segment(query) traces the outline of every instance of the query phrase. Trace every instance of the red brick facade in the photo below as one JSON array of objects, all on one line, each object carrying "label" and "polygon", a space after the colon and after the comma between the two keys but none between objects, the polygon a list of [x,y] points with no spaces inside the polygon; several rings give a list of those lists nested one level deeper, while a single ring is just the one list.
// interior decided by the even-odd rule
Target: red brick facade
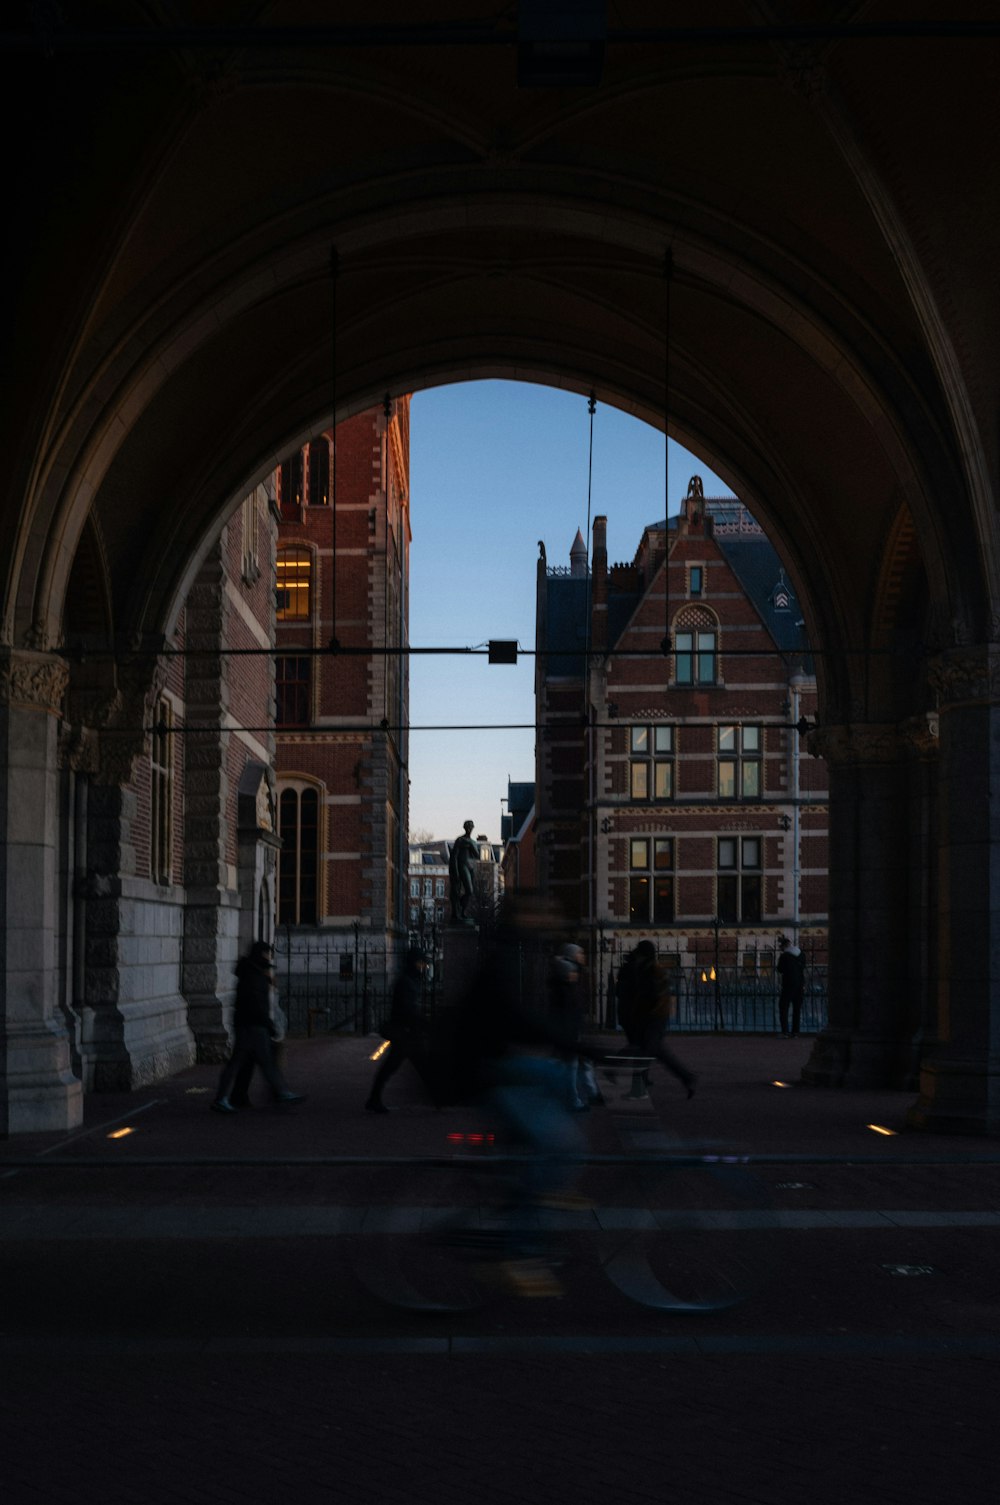
[{"label": "red brick facade", "polygon": [[607,566],[605,518],[595,520],[591,573],[579,535],[567,570],[538,567],[536,822],[539,880],[594,943],[612,937],[625,948],[647,935],[684,965],[700,967],[710,953],[735,966],[748,953],[770,952],[780,931],[817,950],[825,948],[828,847],[826,764],[811,756],[795,723],[815,718],[816,687],[797,602],[772,548],[751,517],[733,500],[706,502],[696,479],[679,518],[646,528],[632,564]]},{"label": "red brick facade", "polygon": [[[406,908],[400,908],[406,879],[408,674],[406,657],[394,650],[408,643],[409,513],[409,397],[401,397],[384,410],[369,410],[338,425],[336,451],[330,431],[319,435],[275,477],[279,509],[277,647],[277,765],[282,846],[279,876],[278,921],[283,926],[351,929],[357,923],[389,939],[405,921]],[[292,665],[290,690],[281,690],[287,665]]]}]

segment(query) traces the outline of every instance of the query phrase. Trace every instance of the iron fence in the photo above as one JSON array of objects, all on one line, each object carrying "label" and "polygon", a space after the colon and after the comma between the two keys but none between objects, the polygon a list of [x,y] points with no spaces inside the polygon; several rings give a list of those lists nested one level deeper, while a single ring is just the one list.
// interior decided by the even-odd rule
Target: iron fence
[{"label": "iron fence", "polygon": [[[657,959],[671,974],[676,996],[676,1010],[671,1027],[680,1032],[773,1033],[780,1029],[778,1006],[781,979],[777,971],[777,952],[771,947],[748,947],[735,956],[736,943],[730,938],[707,940],[701,950],[683,954],[661,945]],[[603,954],[599,946],[593,1001],[594,1021],[611,1029],[617,1025],[616,984],[620,969],[633,943],[615,937],[605,940]],[[827,957],[824,945],[804,945],[805,963],[804,992],[799,1029],[804,1033],[817,1033],[825,1027],[827,1015]]]},{"label": "iron fence", "polygon": [[[408,946],[404,939],[397,946],[364,936],[325,936],[283,928],[275,937],[275,972],[280,1005],[284,1012],[290,1036],[309,1036],[340,1031],[367,1034],[380,1029],[388,1017],[393,987]],[[434,1010],[441,988],[441,960],[430,955],[424,986],[427,1011]]]},{"label": "iron fence", "polygon": [[[339,1031],[367,1034],[380,1029],[388,1017],[392,989],[407,948],[404,938],[395,946],[363,935],[330,937],[286,930],[279,931],[275,944],[277,986],[289,1034],[302,1037]],[[777,955],[772,948],[749,948],[727,960],[728,939],[709,938],[702,950],[683,954],[661,945],[658,954],[661,964],[671,972],[678,1004],[672,1026],[678,1032],[772,1033],[779,1031]],[[596,946],[592,966],[592,1026],[613,1029],[617,1026],[617,976],[634,941],[611,937]],[[827,1011],[827,961],[825,949],[807,944],[803,1009],[800,1026],[803,1033],[816,1033],[825,1026]],[[425,1011],[431,1016],[443,1002],[443,957],[429,948],[424,985]],[[549,954],[532,947],[522,956],[522,983],[537,996],[544,993]]]}]

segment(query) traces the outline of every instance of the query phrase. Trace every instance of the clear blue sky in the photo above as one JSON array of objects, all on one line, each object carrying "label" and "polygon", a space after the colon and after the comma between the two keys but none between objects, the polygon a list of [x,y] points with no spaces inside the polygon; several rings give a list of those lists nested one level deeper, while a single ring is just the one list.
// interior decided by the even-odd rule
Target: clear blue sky
[{"label": "clear blue sky", "polygon": [[[412,646],[477,646],[492,638],[515,639],[526,649],[534,646],[537,543],[544,539],[549,565],[565,565],[578,527],[586,539],[589,419],[587,397],[523,382],[480,381],[435,388],[414,395],[411,410],[410,488],[412,526],[410,636]],[[516,666],[490,665],[486,657],[416,656],[410,658],[410,828],[453,839],[468,818],[493,841],[498,841],[508,781],[534,779],[534,658],[521,658]],[[663,516],[664,454],[662,432],[613,408],[598,405],[594,422],[591,516],[607,515],[609,561],[632,560],[644,526]],[[727,495],[730,489],[703,464],[671,440],[669,472],[672,514],[694,473],[703,475],[706,495]],[[488,723],[524,724],[525,730],[420,731],[425,725],[480,725]]]}]

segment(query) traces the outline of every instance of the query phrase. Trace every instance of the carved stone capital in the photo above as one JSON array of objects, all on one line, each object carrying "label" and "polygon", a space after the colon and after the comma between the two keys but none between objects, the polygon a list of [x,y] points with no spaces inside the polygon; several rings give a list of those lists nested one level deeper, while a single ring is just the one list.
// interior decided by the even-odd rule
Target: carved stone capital
[{"label": "carved stone capital", "polygon": [[988,643],[959,648],[943,653],[930,663],[928,670],[928,681],[938,698],[939,708],[951,705],[974,703],[988,703],[1000,699],[1000,644]]},{"label": "carved stone capital", "polygon": [[163,653],[128,652],[116,662],[116,691],[90,710],[99,730],[100,759],[96,777],[99,782],[107,784],[127,784],[131,781],[135,761],[148,749],[149,733],[157,701],[165,685],[170,662]]},{"label": "carved stone capital", "polygon": [[928,712],[899,722],[899,732],[901,741],[906,750],[918,758],[929,759],[937,756],[940,750],[939,733],[939,717],[937,712]]},{"label": "carved stone capital", "polygon": [[54,715],[61,715],[63,699],[69,680],[69,669],[64,658],[40,651],[9,649],[1,649],[0,654],[0,703],[14,707],[42,710]]},{"label": "carved stone capital", "polygon": [[903,749],[898,727],[891,723],[859,723],[834,726],[821,726],[808,735],[808,747],[813,756],[821,757],[833,765],[888,764],[899,760]]},{"label": "carved stone capital", "polygon": [[99,769],[100,757],[99,739],[96,731],[89,727],[75,722],[65,721],[60,725],[58,743],[59,766],[80,773],[95,775]]}]

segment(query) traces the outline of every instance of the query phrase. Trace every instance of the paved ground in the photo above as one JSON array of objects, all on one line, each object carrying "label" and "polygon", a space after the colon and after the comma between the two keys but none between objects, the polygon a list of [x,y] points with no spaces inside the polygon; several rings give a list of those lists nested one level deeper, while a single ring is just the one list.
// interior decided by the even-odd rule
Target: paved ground
[{"label": "paved ground", "polygon": [[0,1497],[6,1502],[392,1501],[678,1500],[716,1502],[991,1500],[997,1495],[996,1383],[1000,1374],[1000,1142],[875,1133],[869,1124],[900,1131],[909,1095],[824,1092],[794,1086],[809,1043],[757,1037],[700,1037],[679,1043],[701,1080],[693,1102],[661,1074],[648,1101],[626,1100],[624,1077],[581,1123],[593,1163],[577,1183],[586,1205],[542,1213],[563,1293],[519,1298],[465,1247],[497,1226],[504,1192],[490,1164],[492,1123],[467,1109],[434,1112],[407,1067],[387,1090],[398,1111],[383,1119],[362,1112],[376,1040],[334,1039],[289,1045],[288,1076],[310,1097],[295,1110],[261,1106],[228,1120],[207,1112],[215,1072],[197,1067],[144,1093],[89,1099],[83,1132],[0,1143]]}]

